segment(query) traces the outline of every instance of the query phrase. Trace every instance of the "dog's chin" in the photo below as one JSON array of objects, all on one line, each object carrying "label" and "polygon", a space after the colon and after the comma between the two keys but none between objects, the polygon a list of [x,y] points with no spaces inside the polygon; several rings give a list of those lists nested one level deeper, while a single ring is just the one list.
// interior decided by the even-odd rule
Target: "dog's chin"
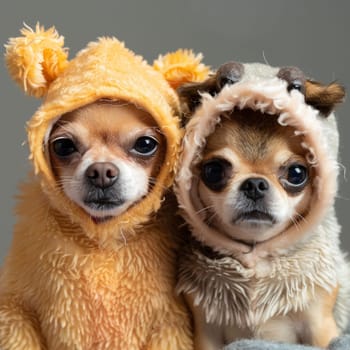
[{"label": "dog's chin", "polygon": [[280,222],[274,216],[269,213],[257,211],[253,211],[249,212],[243,212],[238,214],[232,219],[223,224],[223,228],[226,234],[236,240],[248,243],[248,244],[262,242],[272,238],[280,233],[286,225]]},{"label": "dog's chin", "polygon": [[84,205],[90,209],[90,210],[98,212],[105,212],[118,210],[121,207],[125,205],[125,201],[121,199],[100,199],[98,200],[86,200],[84,201]]},{"label": "dog's chin", "polygon": [[87,188],[86,192],[80,193],[83,191],[71,191],[65,189],[65,192],[68,198],[82,209],[84,210],[87,215],[91,218],[94,223],[98,224],[103,223],[123,214],[132,206],[144,197],[148,192],[139,190],[134,193],[123,191],[119,191],[111,188],[104,191]]},{"label": "dog's chin", "polygon": [[250,227],[256,227],[254,226],[263,227],[271,227],[276,223],[276,219],[269,213],[256,210],[251,211],[239,213],[233,220],[233,224],[236,225],[240,225]]},{"label": "dog's chin", "polygon": [[126,211],[133,203],[119,199],[117,200],[98,200],[94,201],[90,200],[86,200],[81,203],[78,203],[87,213],[96,224],[103,223],[110,220]]}]

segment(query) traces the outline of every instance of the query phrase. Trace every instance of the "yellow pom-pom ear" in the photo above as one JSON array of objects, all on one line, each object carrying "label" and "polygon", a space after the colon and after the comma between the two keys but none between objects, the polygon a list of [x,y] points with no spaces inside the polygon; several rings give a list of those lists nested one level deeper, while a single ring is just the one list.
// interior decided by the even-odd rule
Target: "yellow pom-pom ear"
[{"label": "yellow pom-pom ear", "polygon": [[153,67],[162,74],[171,86],[175,89],[182,85],[186,83],[193,82],[200,82],[206,79],[210,72],[210,68],[202,63],[201,62],[203,56],[200,54],[195,55],[191,50],[185,50],[181,49],[173,53],[169,53],[164,56],[160,55],[157,60],[154,61]]},{"label": "yellow pom-pom ear", "polygon": [[41,97],[45,95],[51,82],[65,69],[68,63],[67,56],[68,56],[67,49],[63,48],[64,42],[64,38],[58,34],[54,27],[52,27],[46,30],[37,23],[35,31],[29,27],[26,27],[21,30],[22,37],[10,38],[8,44],[4,46],[6,49],[5,58],[8,69],[11,76],[24,90],[28,94],[37,97]]}]

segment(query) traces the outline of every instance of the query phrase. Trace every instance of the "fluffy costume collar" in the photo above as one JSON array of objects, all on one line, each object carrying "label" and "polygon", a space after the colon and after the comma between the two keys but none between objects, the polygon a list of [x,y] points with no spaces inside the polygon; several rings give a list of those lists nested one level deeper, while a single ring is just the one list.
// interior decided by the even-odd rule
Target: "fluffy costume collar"
[{"label": "fluffy costume collar", "polygon": [[[203,308],[207,323],[236,326],[253,330],[257,326],[262,324],[275,315],[284,315],[290,312],[296,312],[305,309],[310,301],[314,296],[315,288],[319,286],[330,292],[336,285],[340,277],[337,271],[337,266],[344,264],[338,250],[339,239],[333,232],[339,231],[339,227],[332,213],[324,219],[324,227],[319,227],[313,236],[309,237],[307,242],[300,242],[293,247],[287,255],[270,257],[269,261],[261,261],[256,267],[246,267],[238,260],[231,256],[208,255],[205,250],[192,245],[183,253],[179,271],[178,292],[194,295],[194,304],[199,305]],[[338,305],[337,322],[340,328],[344,329],[347,323],[347,302]]]},{"label": "fluffy costume collar", "polygon": [[[203,242],[219,252],[234,256],[247,266],[254,265],[259,257],[283,253],[292,245],[314,234],[314,229],[321,223],[322,219],[333,205],[337,187],[337,181],[338,167],[337,163],[338,143],[338,134],[333,113],[326,118],[317,110],[305,103],[304,96],[298,91],[288,91],[287,82],[276,76],[278,69],[260,64],[244,64],[244,74],[242,80],[232,85],[227,85],[216,95],[212,96],[207,93],[202,94],[201,104],[187,124],[186,129],[175,189],[183,215],[192,228],[192,232],[198,240]],[[257,244],[253,247],[234,240],[213,227],[207,225],[198,198],[197,188],[198,180],[193,174],[192,169],[201,161],[201,154],[208,136],[213,133],[221,118],[227,112],[231,112],[234,108],[241,109],[248,108],[266,113],[277,120],[280,125],[293,127],[296,136],[300,136],[302,140],[302,145],[307,151],[307,160],[315,170],[316,174],[313,189],[312,205],[304,220],[298,223],[298,228],[292,226],[277,236]]]}]

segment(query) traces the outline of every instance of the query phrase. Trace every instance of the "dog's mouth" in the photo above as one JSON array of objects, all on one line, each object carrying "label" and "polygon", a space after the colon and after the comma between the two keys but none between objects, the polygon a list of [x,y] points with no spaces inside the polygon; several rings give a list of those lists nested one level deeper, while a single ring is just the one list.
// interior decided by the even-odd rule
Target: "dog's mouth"
[{"label": "dog's mouth", "polygon": [[114,199],[108,198],[101,198],[97,199],[89,199],[84,201],[84,204],[88,206],[90,208],[94,210],[100,210],[102,211],[111,210],[125,203],[124,199],[118,198],[112,198]]},{"label": "dog's mouth", "polygon": [[234,219],[233,222],[235,224],[246,224],[244,223],[251,224],[265,224],[272,225],[276,223],[276,219],[269,213],[257,210],[253,210],[253,211],[239,213]]},{"label": "dog's mouth", "polygon": [[111,215],[111,212],[125,203],[123,199],[100,198],[98,199],[89,199],[84,201],[84,203],[88,208],[88,212],[90,213],[92,221],[96,224],[100,224],[113,219],[115,215]]}]

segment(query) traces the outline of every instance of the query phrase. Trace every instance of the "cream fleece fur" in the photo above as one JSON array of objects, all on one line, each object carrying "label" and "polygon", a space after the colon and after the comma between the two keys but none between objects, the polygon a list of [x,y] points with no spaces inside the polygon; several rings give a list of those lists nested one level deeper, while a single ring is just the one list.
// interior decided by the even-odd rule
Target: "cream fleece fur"
[{"label": "cream fleece fur", "polygon": [[[350,269],[344,253],[339,248],[340,227],[335,216],[334,201],[337,190],[338,162],[338,134],[334,113],[326,118],[315,109],[305,103],[304,96],[298,91],[287,92],[287,82],[276,77],[279,69],[260,64],[244,64],[244,74],[241,80],[235,84],[226,86],[215,96],[204,93],[200,105],[196,110],[187,125],[175,188],[182,214],[189,225],[193,236],[199,243],[190,246],[183,255],[179,274],[178,291],[190,296],[193,306],[202,312],[206,323],[217,329],[233,326],[248,329],[259,338],[259,326],[271,319],[281,317],[289,313],[306,310],[315,298],[314,290],[319,288],[328,292],[339,286],[339,292],[334,314],[338,328],[343,331],[348,323],[350,308]],[[225,235],[217,228],[208,226],[197,192],[198,180],[193,174],[192,169],[200,162],[207,137],[213,133],[222,115],[235,109],[249,108],[269,114],[282,126],[289,125],[295,129],[295,135],[302,136],[302,145],[307,151],[307,160],[316,172],[310,209],[305,219],[299,223],[298,227],[292,226],[277,236],[265,242],[258,243],[252,248]],[[215,251],[208,256],[203,246],[208,246]]]}]

